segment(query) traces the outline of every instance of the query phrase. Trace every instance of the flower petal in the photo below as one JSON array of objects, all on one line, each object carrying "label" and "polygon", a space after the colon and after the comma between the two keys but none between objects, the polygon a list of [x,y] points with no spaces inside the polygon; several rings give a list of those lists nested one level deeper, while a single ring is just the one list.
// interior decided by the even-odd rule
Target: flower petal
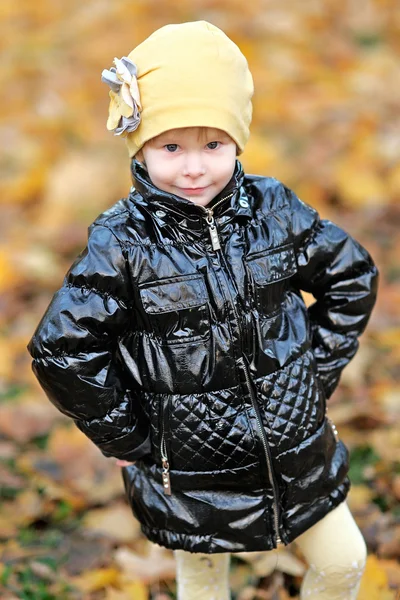
[{"label": "flower petal", "polygon": [[139,109],[141,110],[142,108],[140,98],[140,93],[139,91],[137,79],[133,76],[130,86],[130,93],[133,99],[136,103]]},{"label": "flower petal", "polygon": [[137,76],[137,68],[135,64],[127,57],[125,57],[125,56],[121,58],[121,62],[124,64],[132,76],[136,78]]},{"label": "flower petal", "polygon": [[[109,114],[106,126],[108,130],[112,131],[113,130],[117,127],[118,127],[121,117],[119,105],[114,99],[111,99],[109,107]],[[111,91],[110,94],[112,93]]]},{"label": "flower petal", "polygon": [[129,106],[122,97],[123,96],[119,95],[119,107],[120,115],[125,117],[129,117],[132,115],[134,107]]},{"label": "flower petal", "polygon": [[141,118],[140,116],[141,106],[139,89],[136,77],[137,73],[137,66],[127,57],[123,57],[119,59],[115,57],[114,60],[115,67],[112,67],[108,70],[103,70],[101,80],[109,85],[111,89],[109,93],[110,98],[109,115],[107,122],[107,130],[113,130],[115,135],[126,136],[129,132],[134,131],[138,128]]},{"label": "flower petal", "polygon": [[135,131],[138,127],[140,123],[140,117],[135,117],[134,115],[128,118],[122,116],[122,121],[120,126],[115,129],[115,135],[121,135],[124,137],[130,132]]},{"label": "flower petal", "polygon": [[114,62],[116,66],[117,72],[117,74],[122,81],[126,83],[131,84],[130,83],[132,79],[132,75],[129,70],[127,66],[120,59],[116,58],[114,58]]},{"label": "flower petal", "polygon": [[118,93],[119,89],[122,84],[120,80],[119,80],[117,76],[114,68],[110,69],[112,70],[108,70],[104,69],[102,72],[101,81],[102,81],[109,85],[113,92]]},{"label": "flower petal", "polygon": [[[131,95],[130,90],[130,89],[127,83],[123,83],[121,89],[121,96],[125,103],[133,109],[134,101]],[[133,112],[131,111],[130,115]]]}]

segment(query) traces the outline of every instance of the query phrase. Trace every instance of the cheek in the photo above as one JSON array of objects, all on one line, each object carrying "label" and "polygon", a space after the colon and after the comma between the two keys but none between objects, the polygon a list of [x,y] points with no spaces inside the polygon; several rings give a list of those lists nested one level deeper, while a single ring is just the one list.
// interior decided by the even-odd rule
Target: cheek
[{"label": "cheek", "polygon": [[171,185],[173,178],[172,172],[173,174],[173,169],[167,164],[159,164],[153,168],[151,173],[149,173],[151,178],[154,183],[160,187],[162,185]]},{"label": "cheek", "polygon": [[235,161],[228,161],[221,167],[220,172],[220,179],[222,180],[227,184],[230,180],[231,179],[235,169]]}]

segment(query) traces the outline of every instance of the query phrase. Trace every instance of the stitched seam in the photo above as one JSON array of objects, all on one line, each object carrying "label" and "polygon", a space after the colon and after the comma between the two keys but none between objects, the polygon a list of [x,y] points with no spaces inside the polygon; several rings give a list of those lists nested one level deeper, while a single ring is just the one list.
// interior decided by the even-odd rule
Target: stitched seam
[{"label": "stitched seam", "polygon": [[317,235],[318,231],[323,229],[324,224],[324,220],[319,220],[315,222],[314,222],[307,237],[302,241],[302,245],[298,247],[298,253],[301,253],[311,242],[313,238]]},{"label": "stitched seam", "polygon": [[306,350],[306,351],[299,354],[290,361],[288,362],[283,366],[282,366],[274,371],[271,372],[263,375],[253,380],[256,381],[254,382],[260,381],[267,377],[269,377],[273,374],[282,371],[286,370],[288,368],[295,362],[301,358],[308,353],[312,353],[313,351],[311,347]]},{"label": "stitched seam", "polygon": [[278,254],[289,249],[295,249],[293,248],[293,244],[292,242],[288,242],[288,243],[270,248],[268,248],[246,255],[246,259],[250,261],[254,258],[258,258],[261,256],[268,256],[271,254]]},{"label": "stitched seam", "polygon": [[[228,391],[232,391],[236,390],[239,394],[241,384],[239,383],[235,385],[227,388],[220,389],[210,390],[199,392],[191,392],[186,394],[180,393],[171,393],[171,399],[175,398],[179,399],[182,395],[183,396],[189,395],[194,397],[207,395],[208,394],[214,394]],[[155,398],[160,395],[160,392],[152,392],[145,390],[144,394],[149,396]]]},{"label": "stitched seam", "polygon": [[158,534],[160,532],[166,532],[179,536],[184,536],[185,538],[194,539],[198,540],[199,537],[204,539],[205,540],[212,541],[213,537],[214,534],[198,534],[194,535],[188,534],[184,532],[177,532],[176,530],[162,529],[151,527],[142,523],[143,527],[154,534]]},{"label": "stitched seam", "polygon": [[167,312],[174,312],[186,309],[187,308],[191,308],[201,306],[206,306],[206,301],[202,299],[196,300],[188,301],[184,303],[180,302],[172,303],[161,306],[151,310],[150,311],[148,306],[144,307],[145,312],[152,314],[157,314]]},{"label": "stitched seam", "polygon": [[[34,357],[33,360],[36,361],[50,362],[50,361],[65,357],[69,358],[84,359],[95,350],[95,346],[91,345],[90,347],[90,351],[82,351],[75,353],[67,352],[62,350],[52,354],[48,356],[42,356]],[[106,346],[111,345],[112,340],[110,340],[108,336],[105,336],[104,339],[99,340],[99,344],[101,343],[98,349],[98,354],[101,354],[105,352],[110,353]]]},{"label": "stitched seam", "polygon": [[[271,215],[274,216],[277,214],[280,215],[282,214],[282,207],[279,207],[275,208],[269,208],[267,212],[261,209],[256,209],[256,213],[255,216],[261,215],[263,217],[267,217]],[[256,220],[260,220],[262,219],[258,219]]]},{"label": "stitched seam", "polygon": [[127,248],[132,247],[144,247],[148,248],[155,247],[153,248],[174,247],[188,247],[193,248],[193,243],[197,243],[192,240],[188,240],[187,242],[175,241],[175,240],[168,243],[163,244],[158,242],[135,241],[125,240],[119,240],[121,244],[127,247]]},{"label": "stitched seam", "polygon": [[[104,224],[114,218],[117,218],[127,213],[131,215],[133,214],[131,212],[127,207],[116,214],[109,215],[109,216],[105,218],[104,222],[95,222],[94,221],[93,226],[103,226],[110,230],[116,238],[118,240],[117,236],[115,234],[108,225]],[[128,198],[123,198],[120,200],[128,200]]]},{"label": "stitched seam", "polygon": [[63,287],[85,290],[93,292],[105,299],[111,299],[115,301],[123,309],[132,308],[122,300],[111,294],[109,292],[101,291],[96,288],[87,285],[77,284],[70,282],[65,282]]},{"label": "stitched seam", "polygon": [[139,284],[139,289],[142,290],[151,289],[155,287],[159,287],[165,285],[169,285],[177,283],[195,280],[199,281],[202,288],[206,290],[204,279],[204,275],[201,273],[192,273],[194,274],[183,275],[179,275],[167,277],[153,281]]},{"label": "stitched seam", "polygon": [[168,346],[189,345],[192,343],[197,343],[201,341],[205,342],[209,340],[210,336],[210,332],[209,331],[204,334],[201,334],[185,338],[184,340],[168,340],[154,333],[153,331],[149,332],[142,330],[136,330],[140,333],[147,335],[151,338],[155,339],[161,346]]}]

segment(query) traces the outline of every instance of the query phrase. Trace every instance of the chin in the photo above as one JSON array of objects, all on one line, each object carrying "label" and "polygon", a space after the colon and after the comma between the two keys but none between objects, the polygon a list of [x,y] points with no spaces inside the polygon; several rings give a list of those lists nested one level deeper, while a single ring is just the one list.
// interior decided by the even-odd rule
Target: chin
[{"label": "chin", "polygon": [[213,196],[211,197],[202,197],[188,196],[184,198],[194,203],[195,204],[204,206],[206,205],[212,200]]}]

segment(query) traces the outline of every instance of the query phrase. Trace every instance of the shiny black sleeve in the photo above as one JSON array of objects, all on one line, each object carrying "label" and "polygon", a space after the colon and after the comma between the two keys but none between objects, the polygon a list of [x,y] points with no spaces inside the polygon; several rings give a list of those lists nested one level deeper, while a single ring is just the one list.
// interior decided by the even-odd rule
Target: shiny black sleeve
[{"label": "shiny black sleeve", "polygon": [[320,218],[318,213],[315,209],[298,198],[292,190],[283,185],[285,198],[289,206],[292,232],[296,254],[298,271],[293,279],[294,286],[312,294],[316,300],[308,309],[312,345],[318,368],[318,373],[323,385],[326,397],[329,398],[339,383],[341,372],[357,352],[359,345],[358,338],[366,327],[376,300],[379,276],[378,270],[367,250],[344,230],[329,220]]},{"label": "shiny black sleeve", "polygon": [[150,452],[149,428],[134,392],[129,387],[118,350],[118,337],[129,324],[131,312],[129,308],[130,296],[123,254],[119,242],[110,229],[103,225],[93,224],[89,227],[88,243],[67,272],[62,286],[55,294],[27,346],[29,352],[33,358],[32,369],[49,400],[63,413],[73,419],[77,427],[100,449],[104,456],[133,461]]}]

